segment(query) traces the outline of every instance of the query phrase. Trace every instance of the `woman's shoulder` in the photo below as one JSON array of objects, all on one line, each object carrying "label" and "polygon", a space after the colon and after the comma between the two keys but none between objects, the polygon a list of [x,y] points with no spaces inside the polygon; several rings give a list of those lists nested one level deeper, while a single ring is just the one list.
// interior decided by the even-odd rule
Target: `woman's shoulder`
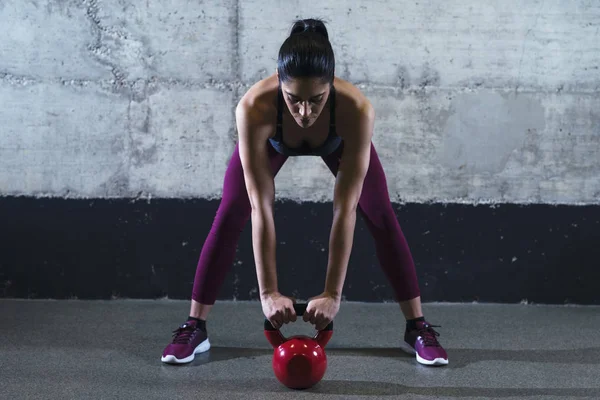
[{"label": "woman's shoulder", "polygon": [[277,110],[277,96],[278,84],[276,75],[272,75],[257,82],[250,87],[238,102],[236,112],[242,112],[247,115],[251,116],[253,120],[257,122],[262,121],[272,121],[274,124]]},{"label": "woman's shoulder", "polygon": [[336,91],[336,111],[343,114],[349,114],[364,113],[368,115],[373,115],[373,106],[365,94],[355,85],[350,82],[337,77],[334,79],[334,84]]}]

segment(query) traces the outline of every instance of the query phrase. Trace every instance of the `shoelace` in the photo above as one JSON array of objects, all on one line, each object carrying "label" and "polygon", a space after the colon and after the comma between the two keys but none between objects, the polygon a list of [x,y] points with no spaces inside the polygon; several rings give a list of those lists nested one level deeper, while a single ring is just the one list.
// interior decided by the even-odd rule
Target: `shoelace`
[{"label": "shoelace", "polygon": [[440,327],[442,326],[425,324],[422,328],[418,330],[418,334],[422,338],[424,346],[433,346],[437,347],[440,346],[438,341],[436,337],[441,335],[432,328],[436,327]]},{"label": "shoelace", "polygon": [[194,333],[198,328],[193,325],[185,324],[173,331],[173,342],[171,343],[178,344],[188,344],[191,339]]}]

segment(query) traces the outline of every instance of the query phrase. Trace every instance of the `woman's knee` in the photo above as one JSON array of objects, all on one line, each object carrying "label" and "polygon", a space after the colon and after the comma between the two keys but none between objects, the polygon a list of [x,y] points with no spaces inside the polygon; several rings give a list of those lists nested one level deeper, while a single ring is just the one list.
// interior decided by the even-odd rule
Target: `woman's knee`
[{"label": "woman's knee", "polygon": [[247,196],[230,196],[222,199],[217,212],[217,219],[221,220],[222,224],[230,226],[243,226],[251,215],[251,206]]},{"label": "woman's knee", "polygon": [[372,225],[381,230],[393,229],[397,221],[394,210],[390,202],[385,200],[383,201],[372,201],[359,203],[359,207],[364,218],[366,218]]}]

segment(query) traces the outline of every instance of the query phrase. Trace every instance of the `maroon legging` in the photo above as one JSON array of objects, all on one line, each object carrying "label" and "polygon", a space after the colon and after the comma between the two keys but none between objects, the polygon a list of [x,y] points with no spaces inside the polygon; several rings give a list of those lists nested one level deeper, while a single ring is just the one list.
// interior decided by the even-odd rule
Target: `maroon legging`
[{"label": "maroon legging", "polygon": [[[202,304],[213,305],[233,262],[239,237],[251,214],[251,207],[245,184],[238,146],[236,145],[225,174],[222,198],[210,231],[202,249],[197,267],[192,294],[192,299]],[[404,301],[412,299],[420,295],[413,259],[390,202],[385,174],[373,144],[371,146],[370,162],[359,201],[359,209],[374,239],[377,257],[384,272],[392,286],[397,301]],[[267,141],[269,159],[274,176],[278,173],[288,157],[276,152]],[[335,176],[343,150],[343,143],[336,151],[322,158]]]}]

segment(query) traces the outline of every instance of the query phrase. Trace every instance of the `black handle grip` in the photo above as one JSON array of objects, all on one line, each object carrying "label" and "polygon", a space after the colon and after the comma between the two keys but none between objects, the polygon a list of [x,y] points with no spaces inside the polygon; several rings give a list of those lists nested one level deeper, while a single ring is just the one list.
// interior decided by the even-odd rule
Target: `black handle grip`
[{"label": "black handle grip", "polygon": [[303,316],[306,311],[308,304],[306,303],[294,303],[293,307],[297,316]]},{"label": "black handle grip", "polygon": [[[309,303],[294,303],[293,307],[295,312],[297,316],[303,316],[306,311],[308,304]],[[264,323],[264,330],[270,331],[274,331],[279,329],[275,329],[269,320],[265,318]],[[329,331],[333,330],[333,321],[331,321],[326,327],[323,331]]]}]

